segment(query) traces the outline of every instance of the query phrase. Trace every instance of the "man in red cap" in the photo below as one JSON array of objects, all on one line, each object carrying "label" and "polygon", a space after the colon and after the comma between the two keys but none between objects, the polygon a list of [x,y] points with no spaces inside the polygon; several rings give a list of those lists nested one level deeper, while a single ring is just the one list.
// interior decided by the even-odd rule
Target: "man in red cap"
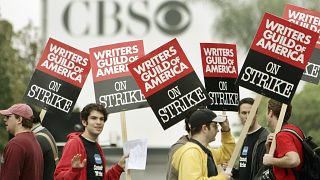
[{"label": "man in red cap", "polygon": [[36,180],[42,180],[43,172],[43,159],[42,155],[41,148],[34,135],[31,131],[33,114],[32,110],[29,105],[23,104],[16,104],[5,110],[0,110],[0,114],[4,116],[4,121],[7,131],[14,135],[15,137],[11,139],[5,147],[3,157],[1,163],[0,180],[18,179],[23,180],[31,179]]}]

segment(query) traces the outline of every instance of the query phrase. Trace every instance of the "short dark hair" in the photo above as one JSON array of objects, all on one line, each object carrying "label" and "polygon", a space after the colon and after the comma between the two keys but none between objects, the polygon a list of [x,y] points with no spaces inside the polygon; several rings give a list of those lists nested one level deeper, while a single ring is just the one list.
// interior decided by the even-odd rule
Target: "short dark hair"
[{"label": "short dark hair", "polygon": [[35,107],[30,105],[30,109],[31,108],[33,112],[32,121],[34,124],[41,123],[41,119],[40,118],[39,113],[36,109]]},{"label": "short dark hair", "polygon": [[248,98],[244,98],[240,100],[238,107],[238,113],[240,113],[240,106],[243,104],[248,104],[253,105],[254,103],[254,99],[249,97]]},{"label": "short dark hair", "polygon": [[22,119],[22,125],[24,128],[31,129],[33,126],[32,120],[28,119],[18,115],[14,114],[15,118],[17,119],[21,117]]},{"label": "short dark hair", "polygon": [[95,103],[91,103],[91,104],[86,105],[82,110],[80,113],[80,118],[81,122],[84,121],[88,122],[88,118],[91,112],[92,111],[94,110],[99,112],[103,114],[104,116],[104,123],[107,120],[108,116],[109,113],[106,111],[105,107],[100,104]]},{"label": "short dark hair", "polygon": [[[268,111],[269,113],[271,109],[272,110],[274,115],[278,118],[279,118],[280,112],[281,111],[282,103],[273,99],[269,99],[268,104]],[[288,104],[284,118],[284,120],[282,121],[286,122],[288,121],[290,117],[292,112],[292,108],[291,104]]]}]

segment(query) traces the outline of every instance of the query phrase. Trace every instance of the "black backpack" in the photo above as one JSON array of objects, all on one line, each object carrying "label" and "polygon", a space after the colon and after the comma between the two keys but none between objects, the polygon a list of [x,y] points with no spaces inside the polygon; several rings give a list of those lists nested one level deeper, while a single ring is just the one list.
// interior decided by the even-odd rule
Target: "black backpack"
[{"label": "black backpack", "polygon": [[302,142],[304,157],[304,163],[301,170],[297,172],[292,169],[294,172],[297,178],[297,180],[320,180],[320,147],[312,141],[312,137],[307,137],[306,139],[304,135],[303,139],[295,130],[285,128],[280,131],[282,131],[289,132],[293,134]]}]

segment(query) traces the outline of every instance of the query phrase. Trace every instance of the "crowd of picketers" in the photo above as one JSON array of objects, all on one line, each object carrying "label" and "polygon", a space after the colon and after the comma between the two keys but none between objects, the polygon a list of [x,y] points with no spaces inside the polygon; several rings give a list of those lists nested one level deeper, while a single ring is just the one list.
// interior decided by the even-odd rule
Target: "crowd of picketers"
[{"label": "crowd of picketers", "polygon": [[[281,131],[277,134],[271,133],[264,127],[260,125],[255,115],[241,148],[237,168],[226,170],[226,165],[230,159],[235,147],[235,140],[232,134],[227,116],[219,116],[207,108],[200,108],[189,113],[185,120],[187,135],[183,135],[176,143],[172,145],[169,151],[166,180],[187,180],[210,179],[218,180],[231,179],[247,180],[264,179],[290,180],[303,179],[299,174],[303,166],[305,153],[299,136],[304,138],[304,134],[300,128],[288,122],[290,118],[292,107],[288,105],[284,118]],[[86,105],[80,113],[80,119],[83,126],[83,132],[77,132],[69,134],[60,159],[58,159],[58,152],[54,138],[46,128],[41,125],[41,121],[38,113],[28,105],[23,103],[13,105],[9,108],[0,112],[4,117],[4,123],[8,132],[15,136],[7,143],[1,158],[0,180],[12,180],[16,179],[27,180],[73,179],[78,180],[92,179],[118,180],[125,168],[125,162],[129,155],[125,154],[120,158],[119,162],[107,170],[106,166],[106,160],[97,139],[101,132],[108,117],[108,113],[102,105],[94,103]],[[266,117],[268,127],[273,131],[275,130],[282,106],[281,102],[271,99],[268,102]],[[238,114],[242,124],[246,122],[254,102],[253,98],[244,98],[239,103]],[[214,141],[216,136],[221,131],[221,147],[212,149],[208,144]],[[276,146],[274,155],[268,154],[271,142],[276,137]],[[297,133],[296,135],[290,131]]]}]

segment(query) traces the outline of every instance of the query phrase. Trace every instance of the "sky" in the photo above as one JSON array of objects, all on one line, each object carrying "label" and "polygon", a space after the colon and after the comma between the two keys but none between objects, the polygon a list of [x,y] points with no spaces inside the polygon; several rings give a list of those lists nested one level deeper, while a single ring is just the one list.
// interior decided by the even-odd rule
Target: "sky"
[{"label": "sky", "polygon": [[16,31],[26,26],[30,20],[36,27],[40,27],[40,16],[41,12],[40,9],[41,1],[39,0],[26,0],[28,1],[22,0],[0,0],[0,17],[1,19],[5,19],[9,21],[13,24],[15,32]]}]

